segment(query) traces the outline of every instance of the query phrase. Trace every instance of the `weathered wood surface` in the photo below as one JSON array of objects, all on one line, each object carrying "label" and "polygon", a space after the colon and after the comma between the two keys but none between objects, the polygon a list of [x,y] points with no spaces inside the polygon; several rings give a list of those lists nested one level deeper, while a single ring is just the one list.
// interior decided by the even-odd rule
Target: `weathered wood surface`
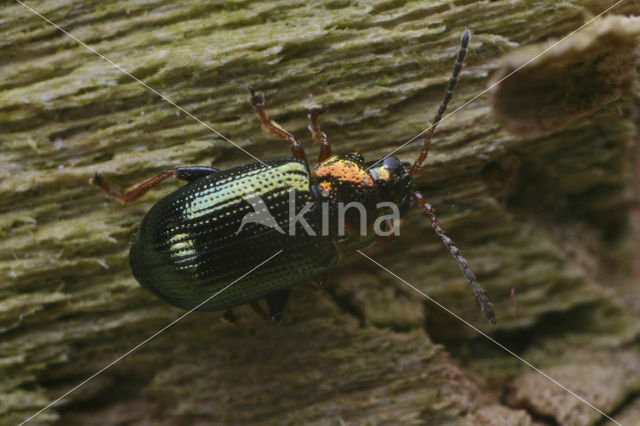
[{"label": "weathered wood surface", "polygon": [[[495,306],[499,324],[491,327],[482,316],[458,268],[417,210],[406,217],[395,245],[374,245],[365,253],[627,425],[640,419],[638,328],[640,293],[632,269],[636,238],[631,216],[635,195],[633,176],[638,117],[636,64],[638,20],[617,19],[597,22],[509,79],[490,96],[485,93],[441,124],[428,162],[417,182],[473,267]],[[141,289],[127,270],[127,250],[137,225],[149,206],[180,183],[170,182],[132,206],[121,207],[87,184],[96,169],[124,187],[175,165],[214,163],[219,169],[254,160],[15,2],[0,5],[0,406],[0,424],[17,424],[182,314]],[[249,83],[264,91],[272,114],[304,143],[311,158],[318,153],[306,131],[305,107],[319,102],[331,105],[322,125],[337,151],[358,150],[371,159],[386,154],[427,127],[437,108],[465,27],[473,32],[469,54],[450,112],[546,46],[543,42],[568,34],[612,4],[604,1],[531,2],[371,1],[170,2],[133,0],[124,2],[30,1],[26,3],[262,160],[288,155],[288,147],[263,135],[246,98]],[[582,425],[601,422],[601,416],[358,254],[344,257],[327,292],[296,291],[283,323],[272,327],[243,308],[236,328],[220,322],[218,313],[193,313],[31,421],[35,424],[542,424]],[[397,153],[403,160],[414,160],[420,145],[414,141]],[[611,13],[630,16],[640,11],[634,2],[624,2]]]}]

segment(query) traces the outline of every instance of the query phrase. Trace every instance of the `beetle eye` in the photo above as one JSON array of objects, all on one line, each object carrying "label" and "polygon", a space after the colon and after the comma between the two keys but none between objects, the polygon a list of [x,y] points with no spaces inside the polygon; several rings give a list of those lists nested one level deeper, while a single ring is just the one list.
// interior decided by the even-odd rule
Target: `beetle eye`
[{"label": "beetle eye", "polygon": [[393,156],[388,156],[383,159],[382,163],[384,168],[393,171],[404,168],[404,163],[400,161],[397,157]]}]

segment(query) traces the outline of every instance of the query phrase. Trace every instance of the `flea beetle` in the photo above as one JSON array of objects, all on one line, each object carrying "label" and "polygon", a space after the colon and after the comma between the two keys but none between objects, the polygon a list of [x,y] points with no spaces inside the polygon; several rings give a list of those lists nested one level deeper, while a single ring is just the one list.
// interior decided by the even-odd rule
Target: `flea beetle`
[{"label": "flea beetle", "polygon": [[[293,157],[246,164],[224,170],[208,167],[180,167],[166,171],[129,189],[122,194],[111,189],[102,176],[96,173],[90,181],[109,196],[125,204],[133,202],[162,180],[172,176],[188,182],[155,204],[144,218],[131,246],[129,260],[133,275],[142,286],[171,304],[181,308],[207,311],[226,310],[224,317],[233,320],[232,307],[248,303],[264,318],[276,322],[281,318],[292,287],[303,284],[327,284],[329,272],[341,254],[367,246],[380,237],[373,227],[384,211],[375,209],[379,202],[394,203],[401,217],[412,204],[423,209],[436,232],[460,266],[487,318],[494,323],[495,317],[490,303],[458,249],[439,225],[434,211],[423,196],[413,188],[412,180],[426,159],[434,131],[449,103],[467,50],[470,34],[466,30],[462,36],[460,50],[442,102],[424,139],[422,151],[412,166],[390,155],[367,163],[359,153],[332,154],[330,145],[318,122],[319,116],[327,107],[309,109],[308,113],[310,134],[320,147],[318,162],[312,172],[304,150],[294,137],[268,116],[263,95],[250,88],[250,101],[266,133],[289,143]],[[337,224],[340,207],[355,202],[363,206],[367,219],[342,211],[345,223]],[[302,213],[293,206],[308,205],[303,220],[291,222],[291,213],[299,220]],[[250,270],[277,251],[278,256],[248,274]],[[384,218],[383,228],[388,231],[394,222]],[[268,308],[268,315],[257,301],[264,298]],[[246,220],[261,215],[269,221]],[[235,280],[235,285],[220,291]]]}]

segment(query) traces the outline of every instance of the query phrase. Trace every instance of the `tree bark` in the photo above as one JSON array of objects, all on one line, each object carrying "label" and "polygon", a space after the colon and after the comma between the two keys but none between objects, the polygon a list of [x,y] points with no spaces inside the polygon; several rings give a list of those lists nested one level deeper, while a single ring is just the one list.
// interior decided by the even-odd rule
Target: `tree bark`
[{"label": "tree bark", "polygon": [[[637,44],[640,25],[636,3],[624,2],[551,50],[544,50],[612,5],[601,1],[478,2],[424,1],[225,1],[213,2],[125,1],[116,3],[48,0],[0,5],[0,277],[0,424],[20,423],[132,349],[137,349],[30,420],[30,424],[556,424],[569,425],[600,424],[605,417],[480,334],[481,330],[626,426],[640,418],[639,287],[633,265],[636,251],[635,166],[638,115]],[[221,322],[219,312],[192,313],[139,348],[135,347],[184,313],[142,289],[128,272],[128,247],[146,210],[181,183],[164,183],[133,205],[121,206],[87,183],[96,170],[123,188],[178,165],[210,165],[222,169],[253,161],[291,156],[287,144],[264,135],[248,101],[249,84],[264,92],[270,114],[302,142],[311,160],[319,151],[309,135],[305,110],[312,105],[330,105],[320,122],[335,152],[358,151],[369,160],[385,156],[428,127],[441,101],[465,28],[473,33],[468,55],[447,116],[437,129],[428,160],[414,183],[436,210],[441,223],[464,254],[493,303],[498,321],[494,327],[484,319],[461,272],[417,208],[402,219],[400,235],[392,245],[376,243],[364,253],[456,314],[457,319],[357,252],[343,257],[326,292],[295,290],[281,325],[265,324],[247,308],[238,309],[236,327]],[[418,137],[393,154],[413,162],[422,147]],[[25,6],[31,7],[87,45],[80,45]]]}]

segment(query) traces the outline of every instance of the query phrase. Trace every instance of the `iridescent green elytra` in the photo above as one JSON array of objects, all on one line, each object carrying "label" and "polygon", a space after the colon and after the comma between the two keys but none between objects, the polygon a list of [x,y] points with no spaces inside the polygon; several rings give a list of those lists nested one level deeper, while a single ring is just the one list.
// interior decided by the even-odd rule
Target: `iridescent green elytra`
[{"label": "iridescent green elytra", "polygon": [[[339,254],[367,246],[377,239],[373,226],[380,213],[375,207],[378,202],[392,202],[403,215],[411,203],[423,209],[436,232],[460,266],[487,318],[494,323],[495,318],[491,305],[466,261],[438,223],[435,213],[422,194],[414,189],[412,177],[419,171],[428,154],[431,138],[451,98],[468,46],[470,35],[466,30],[462,37],[461,47],[441,105],[424,139],[422,152],[412,166],[390,155],[368,163],[357,153],[333,155],[327,138],[318,125],[318,117],[327,107],[308,110],[313,139],[321,145],[318,162],[312,173],[304,150],[292,135],[267,116],[262,95],[250,88],[251,101],[265,132],[289,143],[293,157],[243,165],[224,171],[206,167],[182,167],[164,172],[121,194],[112,190],[97,172],[90,181],[112,197],[126,204],[136,200],[157,183],[172,176],[189,182],[157,203],[146,215],[130,250],[130,264],[133,274],[141,285],[168,302],[184,309],[214,310],[227,309],[226,318],[232,320],[231,308],[248,302],[261,316],[268,318],[256,301],[265,297],[271,320],[278,321],[281,317],[291,289],[295,285],[313,282],[326,284],[328,271],[337,261]],[[360,218],[352,215],[344,218],[347,235],[336,233],[339,205],[358,201],[366,210],[365,234],[353,232],[361,228]],[[244,219],[256,210],[250,200],[256,197],[262,201],[261,209],[268,210],[281,230],[259,223],[244,223]],[[288,229],[291,218],[290,192],[295,196],[295,215],[309,202],[312,207],[304,217],[314,235],[298,225],[293,233]],[[235,283],[238,279],[277,252],[277,256]],[[329,233],[323,232],[327,217]],[[219,292],[233,282],[231,287]]]},{"label": "iridescent green elytra", "polygon": [[279,159],[244,165],[202,177],[180,188],[155,204],[145,217],[131,247],[129,259],[132,273],[142,286],[174,305],[186,309],[191,309],[249,271],[273,253],[283,250],[279,255],[201,306],[197,310],[220,310],[259,299],[270,293],[289,288],[331,268],[337,260],[337,251],[329,237],[321,235],[321,224],[313,212],[305,216],[317,235],[311,236],[297,228],[294,236],[284,235],[276,229],[255,223],[246,224],[238,234],[243,218],[254,211],[246,199],[248,195],[259,196],[265,203],[283,231],[288,232],[289,190],[295,189],[295,205],[301,207],[307,202],[314,202],[310,177],[304,162],[294,159]]}]

